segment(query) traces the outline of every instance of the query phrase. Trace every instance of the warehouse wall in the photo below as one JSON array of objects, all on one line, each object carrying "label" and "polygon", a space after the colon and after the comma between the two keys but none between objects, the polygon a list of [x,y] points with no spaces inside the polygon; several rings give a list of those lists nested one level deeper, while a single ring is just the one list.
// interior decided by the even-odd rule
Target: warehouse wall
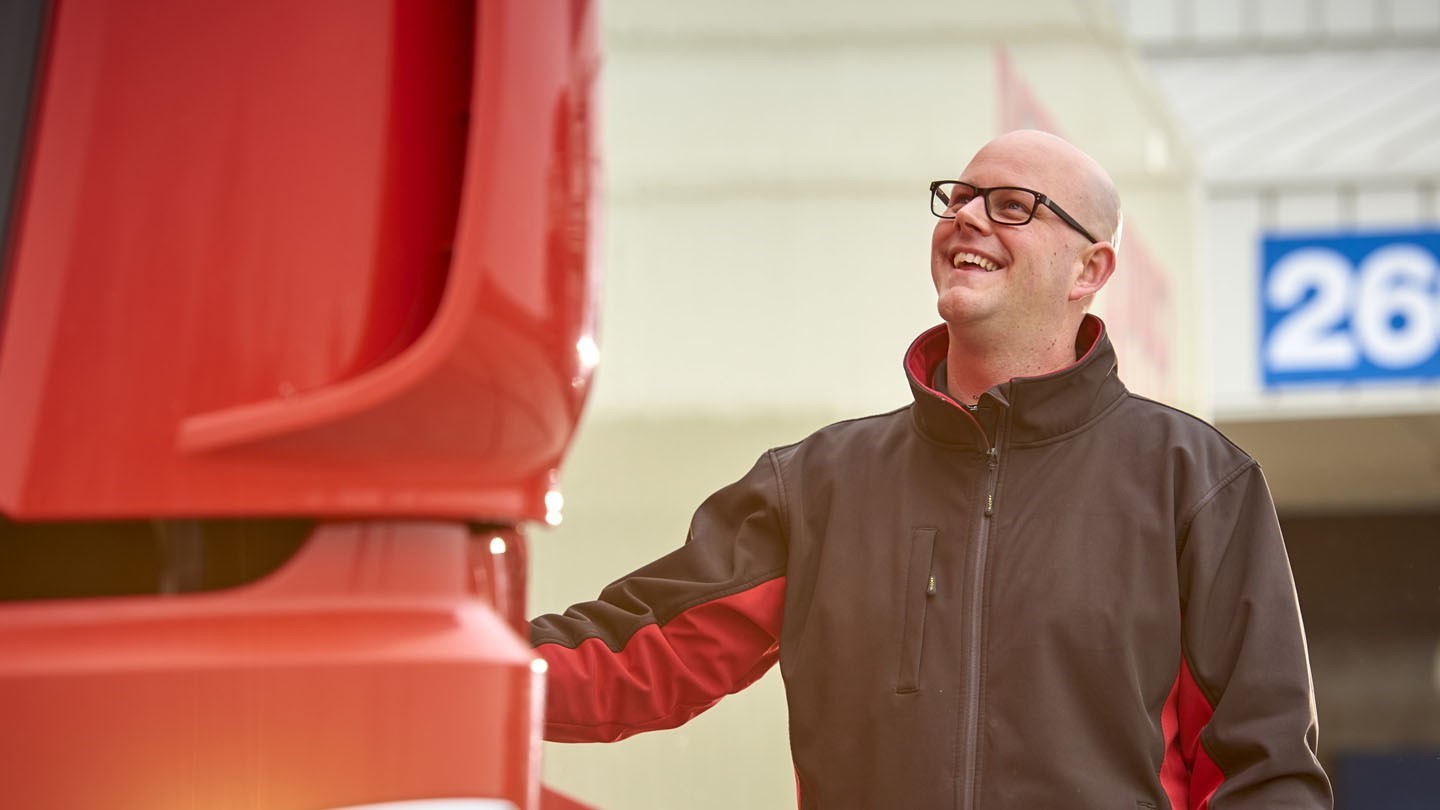
[{"label": "warehouse wall", "polygon": [[[1147,358],[1155,393],[1198,410],[1205,406],[1201,334],[1188,323],[1196,199],[1188,153],[1102,5],[1056,0],[1014,4],[975,4],[919,0],[882,4],[853,0],[706,4],[616,0],[605,5],[606,262],[600,330],[602,356],[590,409],[562,476],[566,520],[558,530],[533,532],[531,604],[538,613],[594,597],[605,584],[682,543],[691,511],[711,492],[743,475],[767,447],[793,442],[833,420],[892,409],[909,401],[899,357],[916,333],[938,322],[929,275],[928,181],[956,175],[973,152],[1007,123],[1001,75],[1004,63],[1058,130],[1106,163],[1134,205],[1131,222],[1175,301],[1165,351]],[[795,806],[783,695],[777,671],[681,728],[609,745],[547,745],[547,780],[603,808],[782,808]],[[1116,279],[1112,311],[1137,323],[1151,316],[1135,295],[1121,314],[1126,280]]]}]

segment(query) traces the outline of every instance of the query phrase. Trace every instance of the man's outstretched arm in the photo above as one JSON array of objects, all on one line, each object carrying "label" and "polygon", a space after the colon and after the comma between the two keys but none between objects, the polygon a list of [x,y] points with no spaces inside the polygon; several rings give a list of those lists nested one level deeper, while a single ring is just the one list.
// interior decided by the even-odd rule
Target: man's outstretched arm
[{"label": "man's outstretched arm", "polygon": [[676,727],[757,679],[776,662],[784,598],[786,553],[784,505],[772,454],[766,454],[744,478],[712,495],[696,511],[685,546],[607,586],[597,600],[572,606],[563,615],[547,614],[531,621],[531,643],[548,664],[545,738],[566,743],[613,741],[644,731]]}]

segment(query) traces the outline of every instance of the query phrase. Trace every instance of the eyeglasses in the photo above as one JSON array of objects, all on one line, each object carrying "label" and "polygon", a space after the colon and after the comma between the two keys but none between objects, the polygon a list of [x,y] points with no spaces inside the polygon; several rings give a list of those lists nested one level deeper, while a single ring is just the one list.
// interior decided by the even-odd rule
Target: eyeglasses
[{"label": "eyeglasses", "polygon": [[954,219],[960,210],[977,196],[983,197],[986,214],[991,221],[1004,225],[1020,226],[1031,222],[1039,206],[1043,205],[1051,209],[1058,217],[1093,243],[1100,242],[1057,204],[1042,193],[1020,187],[1001,187],[983,188],[956,181],[935,181],[930,184],[932,213],[940,219]]}]

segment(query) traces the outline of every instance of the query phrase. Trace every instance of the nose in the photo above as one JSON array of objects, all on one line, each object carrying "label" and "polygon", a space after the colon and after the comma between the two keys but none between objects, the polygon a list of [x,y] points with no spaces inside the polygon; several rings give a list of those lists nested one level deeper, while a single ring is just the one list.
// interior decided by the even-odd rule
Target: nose
[{"label": "nose", "polygon": [[983,233],[989,233],[991,222],[985,208],[986,203],[983,196],[978,195],[966,203],[955,213],[954,222],[957,229],[967,225]]}]

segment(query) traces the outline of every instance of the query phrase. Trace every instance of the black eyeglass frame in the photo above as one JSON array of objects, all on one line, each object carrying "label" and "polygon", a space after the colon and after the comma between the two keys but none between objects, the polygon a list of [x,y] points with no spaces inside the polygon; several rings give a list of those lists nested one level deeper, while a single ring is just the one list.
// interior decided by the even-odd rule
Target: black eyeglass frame
[{"label": "black eyeglass frame", "polygon": [[[983,188],[962,181],[948,180],[937,180],[930,183],[931,201],[931,213],[939,219],[953,220],[956,215],[947,215],[936,211],[935,205],[937,201],[942,203],[941,210],[949,207],[950,202],[948,198],[942,198],[940,191],[941,185],[962,186],[975,190],[974,196],[982,197],[987,217],[993,222],[1004,225],[1023,226],[1031,222],[1040,205],[1048,207],[1064,222],[1085,237],[1094,245],[1100,242],[1071,216],[1045,194],[1027,188],[1008,186]],[[1028,218],[1020,222],[1010,222],[997,219],[991,211],[990,204],[990,193],[1004,190],[1025,192],[1034,196],[1036,203],[1030,210]]]}]

